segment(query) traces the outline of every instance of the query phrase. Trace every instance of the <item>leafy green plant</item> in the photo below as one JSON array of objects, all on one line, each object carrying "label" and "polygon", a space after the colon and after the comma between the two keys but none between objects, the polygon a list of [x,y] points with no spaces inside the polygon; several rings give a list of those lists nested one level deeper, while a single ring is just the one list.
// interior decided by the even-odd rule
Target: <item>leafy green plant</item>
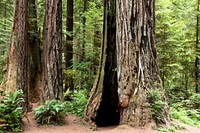
[{"label": "leafy green plant", "polygon": [[[91,69],[97,69],[92,67],[95,67],[93,63],[90,58],[89,56],[87,60],[86,58],[84,61],[76,63],[73,63],[73,65],[70,69],[64,70],[64,74],[68,77],[73,78],[74,82],[74,89],[80,90],[81,89],[85,89],[89,90],[92,86],[95,78],[96,77],[95,74],[96,70],[95,71],[95,72],[92,70]],[[66,82],[65,84],[67,84]]]},{"label": "leafy green plant", "polygon": [[177,132],[175,131],[185,129],[185,127],[178,124],[174,124],[170,125],[170,126],[166,128],[167,127],[158,127],[158,131],[167,132]]},{"label": "leafy green plant", "polygon": [[148,97],[151,107],[151,112],[153,117],[157,124],[163,124],[163,120],[165,119],[165,115],[166,111],[165,113],[166,101],[165,103],[162,99],[161,93],[157,90],[151,90],[149,93]]},{"label": "leafy green plant", "polygon": [[155,103],[153,102],[158,101],[162,99],[160,92],[157,90],[154,89],[150,91],[149,94],[148,98],[149,98],[150,103]]},{"label": "leafy green plant", "polygon": [[23,126],[22,126],[23,108],[19,106],[24,102],[24,99],[22,98],[23,94],[22,90],[16,90],[16,91],[8,93],[3,97],[1,102],[0,105],[0,131],[14,131],[19,132],[17,131],[22,131]]},{"label": "leafy green plant", "polygon": [[184,86],[180,85],[178,86],[174,86],[170,88],[166,89],[166,93],[168,98],[168,102],[171,104],[180,102],[184,100],[184,99],[188,99],[186,98],[191,94],[188,93],[186,88]]},{"label": "leafy green plant", "polygon": [[171,107],[170,110],[171,114],[173,118],[178,120],[179,121],[192,126],[199,127],[200,127],[200,112],[198,110],[190,109],[186,109],[182,107],[183,108],[177,108]]},{"label": "leafy green plant", "polygon": [[41,105],[34,109],[35,111],[35,115],[37,123],[42,124],[60,124],[64,123],[64,119],[67,114],[66,113],[66,102],[64,102],[57,100],[47,100],[44,105]]},{"label": "leafy green plant", "polygon": [[189,97],[189,100],[187,100],[187,104],[186,102],[187,106],[191,107],[189,108],[200,109],[200,94],[194,93],[193,95]]},{"label": "leafy green plant", "polygon": [[75,91],[72,95],[72,99],[71,101],[67,101],[67,112],[80,116],[83,116],[83,112],[86,104],[87,102],[87,90],[81,90],[79,91]]}]

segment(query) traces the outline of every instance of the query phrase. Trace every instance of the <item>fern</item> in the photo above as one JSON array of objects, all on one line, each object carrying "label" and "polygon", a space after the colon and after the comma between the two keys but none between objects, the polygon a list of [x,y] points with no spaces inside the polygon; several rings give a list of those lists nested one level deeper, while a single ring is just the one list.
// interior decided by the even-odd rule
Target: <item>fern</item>
[{"label": "fern", "polygon": [[35,115],[37,123],[42,124],[62,124],[64,121],[64,119],[66,115],[66,103],[58,100],[47,100],[44,105],[39,106],[33,110],[35,110]]},{"label": "fern", "polygon": [[6,94],[5,98],[3,98],[2,102],[0,104],[0,121],[1,119],[0,126],[0,131],[22,131],[23,127],[22,125],[23,109],[23,108],[19,106],[24,102],[24,99],[22,98],[23,94],[22,90],[16,90],[15,92],[11,92]]}]

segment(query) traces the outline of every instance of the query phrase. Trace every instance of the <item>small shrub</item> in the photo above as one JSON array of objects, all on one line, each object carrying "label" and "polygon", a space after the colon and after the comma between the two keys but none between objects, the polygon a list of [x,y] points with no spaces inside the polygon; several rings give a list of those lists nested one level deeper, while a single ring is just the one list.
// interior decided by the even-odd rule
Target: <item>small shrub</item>
[{"label": "small shrub", "polygon": [[188,99],[186,98],[190,95],[188,91],[184,86],[180,85],[178,86],[174,85],[173,87],[166,89],[166,94],[168,98],[168,102],[171,104],[175,103],[180,102],[185,99]]},{"label": "small shrub", "polygon": [[17,132],[22,131],[23,126],[22,126],[23,108],[19,106],[24,102],[24,99],[22,98],[23,94],[22,90],[16,90],[15,92],[7,93],[5,97],[3,99],[0,104],[0,131],[6,131]]},{"label": "small shrub", "polygon": [[37,123],[42,124],[62,124],[64,121],[65,116],[66,118],[66,102],[64,102],[57,100],[47,100],[44,105],[39,106],[33,110],[35,110],[35,115]]},{"label": "small shrub", "polygon": [[156,121],[160,123],[164,118],[165,116],[164,117],[164,112],[165,102],[164,102],[160,100],[157,100],[159,101],[155,101],[152,105],[151,103],[151,111],[152,115]]},{"label": "small shrub", "polygon": [[195,94],[197,93],[194,94],[188,98],[190,99],[188,100],[187,101],[187,106],[191,107],[189,108],[200,109],[200,94]]},{"label": "small shrub", "polygon": [[[6,64],[7,54],[3,54],[3,56],[1,52],[0,55],[0,85],[2,82],[4,73]],[[0,51],[6,53],[7,53],[7,48],[6,47],[2,47],[0,46],[1,51],[0,49]]]},{"label": "small shrub", "polygon": [[160,92],[158,90],[154,90],[154,89],[150,91],[149,94],[148,98],[149,98],[150,103],[155,103],[153,102],[158,101],[162,99]]},{"label": "small shrub", "polygon": [[67,101],[67,112],[80,116],[83,116],[83,112],[86,104],[87,102],[87,91],[85,90],[79,90],[81,91],[76,91],[73,93],[71,98],[73,99],[71,101]]},{"label": "small shrub", "polygon": [[200,112],[197,110],[186,109],[182,107],[183,108],[177,108],[171,107],[170,110],[171,114],[173,118],[178,120],[179,121],[192,126],[199,127],[200,127]]},{"label": "small shrub", "polygon": [[158,90],[151,90],[149,93],[148,97],[151,107],[151,112],[153,117],[157,124],[164,124],[164,120],[166,116],[165,117],[166,110],[165,112],[167,105],[167,103],[162,100],[162,96]]},{"label": "small shrub", "polygon": [[176,131],[185,129],[185,127],[178,124],[173,124],[167,127],[158,127],[158,131],[165,132],[176,132]]}]

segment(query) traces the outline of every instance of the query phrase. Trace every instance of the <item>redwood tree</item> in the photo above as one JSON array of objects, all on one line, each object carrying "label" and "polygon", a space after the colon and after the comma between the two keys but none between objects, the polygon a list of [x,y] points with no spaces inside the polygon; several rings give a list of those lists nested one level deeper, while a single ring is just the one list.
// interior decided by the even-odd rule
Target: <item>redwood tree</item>
[{"label": "redwood tree", "polygon": [[16,50],[17,56],[17,88],[18,88],[22,89],[24,93],[24,97],[26,105],[26,108],[28,108],[28,103],[29,99],[28,95],[29,89],[29,74],[28,57],[28,48],[29,48],[27,32],[28,32],[28,28],[27,21],[26,22],[28,15],[28,1],[26,0],[19,0],[19,7],[18,5],[19,10],[18,19],[19,19],[18,23],[17,44]]},{"label": "redwood tree", "polygon": [[[65,61],[65,65],[66,69],[68,69],[72,66],[73,52],[73,22],[74,24],[73,20],[73,16],[74,4],[73,5],[74,1],[72,0],[67,0],[67,13],[66,30],[70,33],[66,35],[66,46]],[[72,90],[74,89],[73,78],[71,76],[67,76],[66,74],[65,79],[65,88],[64,92],[65,91],[68,89]]]},{"label": "redwood tree", "polygon": [[37,89],[40,79],[39,73],[40,69],[40,49],[38,44],[39,40],[38,40],[36,12],[35,0],[31,0],[27,1],[22,0],[20,1],[16,0],[15,3],[14,17],[13,26],[11,37],[10,47],[9,52],[9,56],[7,64],[7,69],[2,86],[3,87],[5,91],[12,91],[18,88],[22,89],[24,93],[25,104],[26,109],[28,109],[29,100],[33,102],[36,102],[29,98],[29,95],[31,95],[36,98],[37,98],[38,92],[37,94]]},{"label": "redwood tree", "polygon": [[[147,1],[140,0],[136,1],[131,0],[128,5],[127,3],[128,1],[121,0],[117,0],[117,48],[118,70],[118,82],[119,86],[118,90],[119,94],[119,104],[121,108],[120,123],[125,124],[129,124],[135,126],[143,126],[149,123],[153,122],[151,113],[151,109],[148,97],[150,90],[155,89],[159,90],[162,94],[163,91],[161,78],[160,78],[156,60],[156,49],[154,36],[155,32],[155,0]],[[158,122],[162,124],[167,124],[169,120],[168,108],[166,107],[165,112],[160,112],[164,114],[165,118]]]},{"label": "redwood tree", "polygon": [[[163,112],[159,112],[164,116],[161,120],[154,119],[151,113],[151,104],[149,98],[150,90],[157,90],[161,93],[162,100],[165,100],[161,81],[156,61],[156,48],[154,39],[155,29],[155,0],[146,1],[140,0],[136,1],[132,0],[116,0],[116,4],[114,0],[104,0],[104,32],[101,59],[99,72],[91,92],[89,101],[85,110],[85,119],[99,126],[106,126],[119,123],[122,124],[128,124],[132,126],[142,126],[157,122],[156,124],[166,124],[170,121],[167,103],[163,108],[164,108]],[[116,6],[116,12],[115,9],[115,4]]]},{"label": "redwood tree", "polygon": [[37,0],[28,0],[28,6],[27,27],[28,25],[27,32],[28,42],[29,46],[27,50],[28,52],[29,75],[29,82],[28,80],[29,86],[29,91],[30,101],[33,102],[38,102],[40,99],[39,95],[38,95],[40,92],[39,88],[41,88],[41,80],[42,76],[41,69],[41,58],[40,39],[39,35],[37,17],[38,19],[37,12]]},{"label": "redwood tree", "polygon": [[114,125],[119,123],[118,97],[117,90],[118,86],[117,81],[117,73],[116,69],[117,65],[116,52],[116,28],[115,5],[115,1],[111,0],[105,0],[104,3],[104,16],[103,39],[99,70],[95,81],[95,82],[91,91],[89,101],[85,109],[85,115],[84,113],[85,120],[96,124],[97,126],[101,126]]},{"label": "redwood tree", "polygon": [[62,74],[62,66],[61,68],[62,62],[62,50],[61,52],[62,44],[62,0],[45,0],[45,12],[44,31],[44,40],[43,59],[43,77],[42,79],[43,83],[44,95],[43,95],[45,99],[61,99],[63,86],[62,85],[63,81]]}]

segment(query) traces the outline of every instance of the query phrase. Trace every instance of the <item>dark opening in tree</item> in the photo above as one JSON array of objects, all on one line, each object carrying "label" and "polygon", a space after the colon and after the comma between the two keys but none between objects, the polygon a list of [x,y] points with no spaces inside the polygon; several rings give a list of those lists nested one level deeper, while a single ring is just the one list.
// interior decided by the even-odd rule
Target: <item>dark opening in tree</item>
[{"label": "dark opening in tree", "polygon": [[110,0],[106,0],[104,4],[104,25],[103,34],[104,32],[103,41],[101,55],[100,64],[97,79],[96,79],[91,92],[89,102],[86,107],[85,110],[85,119],[90,122],[92,123],[94,122],[98,127],[105,126],[118,125],[119,123],[120,113],[118,107],[118,101],[119,101],[117,89],[118,89],[117,78],[117,73],[116,69],[117,65],[116,46],[116,27],[115,6],[115,1]]}]

